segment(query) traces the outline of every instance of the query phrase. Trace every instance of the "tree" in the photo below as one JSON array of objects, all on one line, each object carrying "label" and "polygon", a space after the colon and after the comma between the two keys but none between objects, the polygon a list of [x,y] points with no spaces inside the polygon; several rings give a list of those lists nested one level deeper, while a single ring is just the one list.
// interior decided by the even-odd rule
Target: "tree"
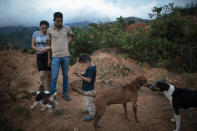
[{"label": "tree", "polygon": [[123,29],[126,25],[126,22],[122,16],[118,17],[120,18],[116,18],[117,20],[117,25],[121,28]]}]

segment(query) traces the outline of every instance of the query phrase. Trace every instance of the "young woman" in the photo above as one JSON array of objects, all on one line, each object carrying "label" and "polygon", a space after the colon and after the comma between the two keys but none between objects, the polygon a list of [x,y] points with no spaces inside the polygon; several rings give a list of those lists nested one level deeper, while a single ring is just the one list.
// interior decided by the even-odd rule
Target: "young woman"
[{"label": "young woman", "polygon": [[50,90],[50,67],[48,65],[48,52],[49,48],[47,46],[47,30],[49,26],[49,23],[46,21],[41,21],[40,24],[40,31],[36,31],[33,33],[32,42],[32,47],[35,51],[36,49],[37,59],[37,65],[39,73],[40,73],[41,83],[40,87],[44,87],[46,90]]}]

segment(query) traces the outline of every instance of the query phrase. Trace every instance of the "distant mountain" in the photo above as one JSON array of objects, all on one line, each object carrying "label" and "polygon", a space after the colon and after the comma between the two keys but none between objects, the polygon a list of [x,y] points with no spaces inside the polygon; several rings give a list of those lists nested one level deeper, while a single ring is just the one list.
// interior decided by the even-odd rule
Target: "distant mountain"
[{"label": "distant mountain", "polygon": [[[25,27],[20,25],[18,26],[12,26],[4,27],[0,27],[0,34],[7,34],[13,32],[21,31],[25,28],[27,28],[34,31],[34,30],[38,30],[40,28],[38,27]],[[70,27],[78,27],[85,28],[93,22],[83,21],[82,22],[66,23],[64,24]],[[135,23],[142,23],[149,22],[149,20],[147,19],[143,19],[135,17],[127,17],[123,19],[127,22],[125,23],[129,23],[131,21],[135,21]],[[109,24],[113,24],[116,22],[114,21],[110,22],[106,22],[104,23],[111,25]]]},{"label": "distant mountain", "polygon": [[70,27],[82,27],[87,26],[93,22],[83,21],[85,22],[80,22],[70,23],[64,24]]},{"label": "distant mountain", "polygon": [[123,19],[127,22],[125,23],[127,23],[131,21],[135,21],[135,23],[145,23],[151,21],[147,19],[144,19],[136,17],[127,17]]},{"label": "distant mountain", "polygon": [[[27,29],[27,28],[33,31],[38,30],[39,30],[39,27],[26,27],[20,25],[18,26],[14,26],[0,27],[0,34],[8,34],[14,32],[16,32],[24,30],[25,27]],[[91,25],[91,22],[85,21],[84,22],[80,22],[70,23],[63,24],[70,27],[82,27],[80,28],[87,27],[90,23]]]},{"label": "distant mountain", "polygon": [[14,32],[19,32],[25,30],[26,29],[31,30],[35,31],[33,30],[37,30],[40,28],[38,27],[27,27],[19,25],[20,26],[12,26],[4,27],[0,27],[0,34],[8,34]]},{"label": "distant mountain", "polygon": [[[144,19],[136,17],[126,17],[124,18],[123,18],[127,24],[135,22],[133,23],[146,23],[151,21],[147,19]],[[115,24],[116,22],[117,21],[113,21],[111,22],[106,22],[105,24],[109,26]]]}]

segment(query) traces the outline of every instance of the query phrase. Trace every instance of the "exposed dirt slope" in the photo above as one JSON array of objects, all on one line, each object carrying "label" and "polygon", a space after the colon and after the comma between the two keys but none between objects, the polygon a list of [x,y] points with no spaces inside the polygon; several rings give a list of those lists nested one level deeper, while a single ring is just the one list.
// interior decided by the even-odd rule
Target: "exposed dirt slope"
[{"label": "exposed dirt slope", "polygon": [[[2,51],[0,60],[1,64],[1,85],[6,84],[11,86],[11,91],[16,92],[14,95],[15,100],[5,92],[1,98],[8,100],[4,104],[3,108],[6,113],[5,116],[17,127],[19,127],[26,131],[60,131],[64,130],[73,131],[93,131],[94,129],[91,122],[87,123],[82,121],[83,114],[79,113],[85,108],[85,103],[84,98],[71,90],[68,90],[72,100],[68,103],[62,99],[62,77],[60,72],[58,83],[57,94],[58,105],[54,110],[42,112],[40,111],[41,107],[37,106],[33,111],[30,108],[34,101],[34,96],[27,100],[28,94],[18,92],[20,91],[27,91],[31,93],[37,91],[39,84],[39,75],[36,68],[35,55],[28,54],[14,51],[10,52]],[[158,92],[152,92],[146,88],[141,88],[138,101],[139,104],[138,109],[138,117],[141,124],[137,124],[134,119],[131,102],[128,105],[128,110],[130,121],[125,120],[123,116],[122,117],[123,111],[122,105],[112,105],[108,106],[104,115],[98,125],[102,126],[99,131],[168,131],[175,129],[175,124],[169,121],[173,115],[170,104],[166,98]],[[115,47],[114,49],[105,49],[97,51],[91,55],[94,64],[96,64],[98,68],[97,72],[96,91],[103,91],[109,88],[118,87],[127,83],[139,75],[145,75],[149,80],[153,82],[162,78],[163,73],[169,81],[180,87],[184,87],[183,84],[184,79],[180,76],[158,68],[152,68],[147,64],[138,65],[135,60],[128,58],[126,60],[124,53]],[[197,110],[188,110],[180,112],[183,114],[182,118],[181,131],[196,131],[197,127]],[[69,68],[69,82],[81,82],[73,73],[76,72],[84,72],[79,69],[78,63],[77,63]],[[5,78],[10,78],[14,75],[16,76],[6,83]],[[0,86],[1,90],[7,87]]]}]

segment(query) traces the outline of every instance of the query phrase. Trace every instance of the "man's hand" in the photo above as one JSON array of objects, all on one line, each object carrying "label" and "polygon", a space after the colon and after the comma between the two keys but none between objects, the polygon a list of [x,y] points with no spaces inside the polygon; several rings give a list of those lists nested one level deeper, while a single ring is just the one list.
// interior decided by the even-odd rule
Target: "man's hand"
[{"label": "man's hand", "polygon": [[73,35],[71,35],[71,39],[67,42],[70,43],[75,39],[75,36]]}]

